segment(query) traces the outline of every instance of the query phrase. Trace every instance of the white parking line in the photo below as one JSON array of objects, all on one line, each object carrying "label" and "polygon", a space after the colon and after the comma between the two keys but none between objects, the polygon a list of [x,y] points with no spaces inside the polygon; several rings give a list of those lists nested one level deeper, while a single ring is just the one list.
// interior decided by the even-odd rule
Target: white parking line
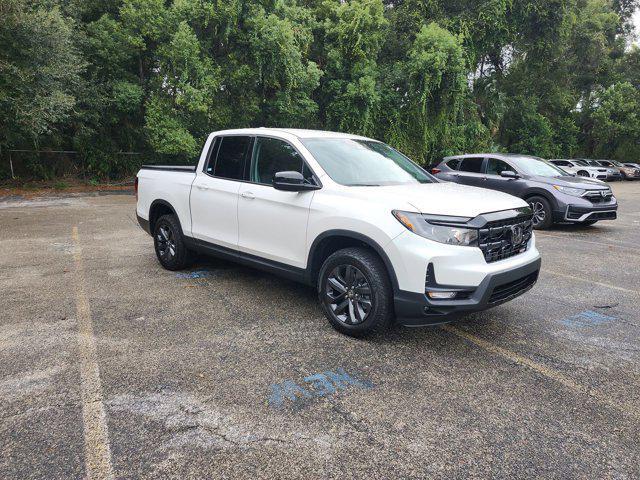
[{"label": "white parking line", "polygon": [[78,328],[78,337],[80,364],[80,383],[82,399],[82,409],[84,434],[86,477],[90,480],[99,479],[109,480],[114,479],[105,410],[102,400],[102,392],[99,368],[97,361],[96,346],[89,303],[85,290],[85,281],[82,249],[79,241],[78,230],[74,225],[72,235],[74,245],[75,279],[76,286],[75,291]]},{"label": "white parking line", "polygon": [[636,295],[640,295],[640,290],[627,289],[625,288],[610,284],[596,281],[575,276],[554,271],[543,268],[542,272],[567,278],[608,288],[620,291],[627,293],[631,293]]}]

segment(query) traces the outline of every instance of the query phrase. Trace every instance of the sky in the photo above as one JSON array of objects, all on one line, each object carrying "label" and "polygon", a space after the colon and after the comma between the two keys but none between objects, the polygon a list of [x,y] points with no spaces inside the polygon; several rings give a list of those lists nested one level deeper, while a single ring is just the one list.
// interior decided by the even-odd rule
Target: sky
[{"label": "sky", "polygon": [[635,28],[636,34],[636,38],[634,43],[640,45],[640,9],[637,9],[633,17]]}]

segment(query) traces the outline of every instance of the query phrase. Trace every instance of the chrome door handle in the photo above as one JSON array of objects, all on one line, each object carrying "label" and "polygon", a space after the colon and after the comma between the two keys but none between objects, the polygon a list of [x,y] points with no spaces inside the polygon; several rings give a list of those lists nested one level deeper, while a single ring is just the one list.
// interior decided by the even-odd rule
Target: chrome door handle
[{"label": "chrome door handle", "polygon": [[251,192],[242,192],[241,195],[244,198],[250,199],[254,199],[255,197],[255,195]]}]

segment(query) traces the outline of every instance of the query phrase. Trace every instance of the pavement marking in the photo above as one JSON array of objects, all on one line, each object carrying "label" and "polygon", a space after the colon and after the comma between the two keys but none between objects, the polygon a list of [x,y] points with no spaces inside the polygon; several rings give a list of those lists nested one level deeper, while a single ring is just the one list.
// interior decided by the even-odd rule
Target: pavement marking
[{"label": "pavement marking", "polygon": [[349,386],[353,386],[364,389],[369,389],[374,386],[370,381],[359,379],[349,374],[342,368],[338,368],[334,371],[327,371],[307,376],[302,380],[307,384],[303,387],[291,380],[271,385],[271,394],[267,404],[273,407],[281,407],[286,399],[295,402],[302,401],[316,397],[322,397],[335,394],[340,390],[344,390]]},{"label": "pavement marking", "polygon": [[638,420],[640,419],[640,413],[637,407],[627,405],[610,398],[598,391],[579,384],[561,373],[510,350],[501,347],[454,326],[450,325],[442,325],[441,329],[464,339],[489,352],[503,357],[517,364],[528,368],[552,380],[577,393],[587,395],[593,398],[602,404],[612,408],[626,415],[631,416]]},{"label": "pavement marking", "polygon": [[[622,241],[616,244],[591,240],[587,240],[568,235],[544,233],[536,232],[536,238],[539,237],[543,238],[548,237],[552,238],[569,239],[572,241],[576,241],[603,246],[607,246],[625,249],[632,248],[636,248],[640,253],[640,245],[634,243]],[[634,255],[638,255],[638,253],[632,252],[625,252]]]},{"label": "pavement marking", "polygon": [[638,295],[640,294],[640,290],[636,290],[628,289],[614,285],[583,278],[550,270],[543,268],[542,271],[546,273],[584,282],[593,284],[612,289],[624,292]]},{"label": "pavement marking", "polygon": [[74,225],[72,235],[74,245],[75,279],[76,286],[75,290],[78,328],[78,338],[80,362],[80,377],[82,400],[82,409],[84,433],[86,474],[88,480],[101,479],[114,479],[105,410],[102,400],[102,392],[90,306],[85,290],[85,281],[82,249],[79,241],[78,228]]},{"label": "pavement marking", "polygon": [[610,316],[591,310],[587,310],[571,316],[560,321],[560,323],[570,327],[587,327],[596,326],[616,320],[616,317]]}]

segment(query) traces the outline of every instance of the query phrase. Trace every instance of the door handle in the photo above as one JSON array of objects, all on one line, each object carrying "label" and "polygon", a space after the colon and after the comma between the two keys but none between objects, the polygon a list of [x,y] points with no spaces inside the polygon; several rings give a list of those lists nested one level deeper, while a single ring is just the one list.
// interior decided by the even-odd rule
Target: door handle
[{"label": "door handle", "polygon": [[208,190],[209,188],[208,186],[204,185],[199,185],[196,187],[200,190]]},{"label": "door handle", "polygon": [[251,192],[242,192],[241,195],[244,198],[250,199],[254,199],[255,197],[255,195]]}]

